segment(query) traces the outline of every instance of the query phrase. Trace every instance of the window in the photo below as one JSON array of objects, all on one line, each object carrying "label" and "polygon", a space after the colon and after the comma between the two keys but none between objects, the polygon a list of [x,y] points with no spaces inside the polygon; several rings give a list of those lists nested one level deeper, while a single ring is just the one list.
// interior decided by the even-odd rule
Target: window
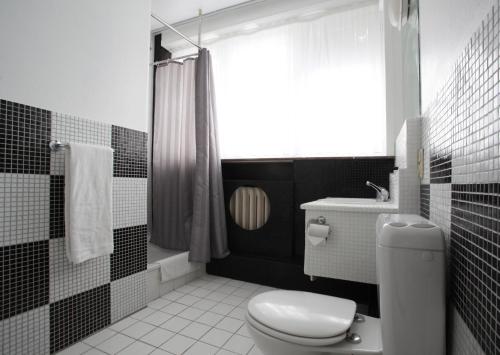
[{"label": "window", "polygon": [[208,46],[213,58],[215,90],[218,116],[219,138],[222,158],[263,158],[384,155],[386,150],[385,97],[383,73],[382,34],[378,8],[374,5],[328,14],[310,21],[298,21],[248,34],[219,40]]}]

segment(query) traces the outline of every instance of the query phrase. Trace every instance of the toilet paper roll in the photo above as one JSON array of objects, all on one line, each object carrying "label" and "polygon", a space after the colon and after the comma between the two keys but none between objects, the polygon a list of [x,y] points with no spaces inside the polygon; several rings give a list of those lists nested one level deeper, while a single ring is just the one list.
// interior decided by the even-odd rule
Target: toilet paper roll
[{"label": "toilet paper roll", "polygon": [[326,239],[328,238],[330,231],[330,226],[328,225],[324,225],[312,223],[310,223],[307,229],[306,239],[314,246],[317,246],[326,244]]}]

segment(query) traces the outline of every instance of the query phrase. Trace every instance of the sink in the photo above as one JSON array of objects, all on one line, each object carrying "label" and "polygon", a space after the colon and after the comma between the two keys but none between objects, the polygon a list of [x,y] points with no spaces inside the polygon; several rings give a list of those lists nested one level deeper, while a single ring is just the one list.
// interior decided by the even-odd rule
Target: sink
[{"label": "sink", "polygon": [[362,212],[384,212],[386,213],[397,212],[398,206],[393,201],[381,202],[374,199],[358,198],[343,198],[330,197],[322,199],[301,204],[301,209],[308,210],[334,210],[339,211]]}]

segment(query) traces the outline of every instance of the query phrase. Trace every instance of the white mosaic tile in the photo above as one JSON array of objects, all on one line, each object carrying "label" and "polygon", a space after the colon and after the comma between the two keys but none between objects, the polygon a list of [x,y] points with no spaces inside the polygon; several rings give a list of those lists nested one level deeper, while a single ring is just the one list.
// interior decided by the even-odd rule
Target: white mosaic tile
[{"label": "white mosaic tile", "polygon": [[111,322],[113,323],[128,315],[145,307],[146,305],[146,270],[120,279],[115,281],[111,282]]},{"label": "white mosaic tile", "polygon": [[50,354],[50,314],[49,305],[34,309],[4,320],[0,321],[0,353],[3,354]]},{"label": "white mosaic tile", "polygon": [[110,283],[110,259],[109,255],[91,259],[79,264],[74,264],[67,259],[65,247],[65,241],[62,237],[49,240],[50,264],[49,263],[50,280],[50,303],[54,302],[105,284]]},{"label": "white mosaic tile", "polygon": [[0,173],[0,246],[4,246],[49,239],[50,207],[50,177],[46,175],[22,174]]}]

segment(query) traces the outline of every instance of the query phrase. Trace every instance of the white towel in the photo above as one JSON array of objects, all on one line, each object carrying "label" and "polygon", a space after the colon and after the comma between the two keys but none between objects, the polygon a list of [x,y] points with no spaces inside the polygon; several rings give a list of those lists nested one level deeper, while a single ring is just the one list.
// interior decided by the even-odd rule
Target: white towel
[{"label": "white towel", "polygon": [[83,144],[69,143],[65,150],[65,230],[66,252],[68,259],[74,263],[80,263],[86,260],[113,253],[112,201],[113,151],[110,147]]},{"label": "white towel", "polygon": [[161,260],[157,261],[160,264],[161,282],[165,282],[185,275],[197,270],[201,267],[202,263],[190,262],[189,263],[188,258],[189,252],[182,252],[182,253],[171,256]]}]

